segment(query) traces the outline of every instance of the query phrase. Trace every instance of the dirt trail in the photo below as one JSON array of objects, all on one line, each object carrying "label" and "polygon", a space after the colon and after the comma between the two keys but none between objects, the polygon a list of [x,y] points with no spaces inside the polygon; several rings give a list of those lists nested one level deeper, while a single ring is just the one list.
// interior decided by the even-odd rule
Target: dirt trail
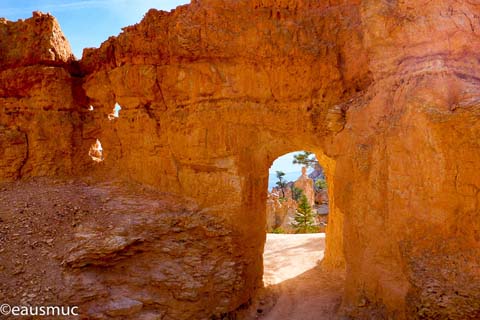
[{"label": "dirt trail", "polygon": [[343,291],[344,275],[340,272],[323,271],[317,262],[323,258],[325,244],[325,234],[310,234],[290,235],[268,234],[264,254],[264,281],[266,286],[273,286],[280,295],[274,307],[260,319],[267,320],[309,320],[336,319],[336,313],[340,304]]}]

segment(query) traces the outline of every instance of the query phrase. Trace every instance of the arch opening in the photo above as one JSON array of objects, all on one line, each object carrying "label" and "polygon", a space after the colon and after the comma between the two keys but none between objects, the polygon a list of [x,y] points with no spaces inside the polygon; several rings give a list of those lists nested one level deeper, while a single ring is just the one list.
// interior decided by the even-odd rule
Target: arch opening
[{"label": "arch opening", "polygon": [[[280,292],[276,306],[271,308],[266,302],[267,320],[277,318],[299,306],[301,310],[296,310],[301,317],[307,317],[312,310],[330,310],[320,318],[327,319],[334,317],[341,303],[345,281],[343,250],[343,219],[337,217],[340,212],[334,208],[333,186],[334,160],[327,157],[322,152],[299,150],[282,155],[273,162],[269,170],[268,188],[265,208],[266,220],[265,224],[266,240],[263,253],[263,281],[267,297],[270,292]],[[302,301],[305,292],[309,292],[307,299]],[[289,292],[286,299],[284,292]],[[329,228],[332,222],[334,228]]]},{"label": "arch opening", "polygon": [[326,226],[328,221],[329,206],[328,185],[324,170],[313,152],[305,151],[297,151],[289,153],[277,158],[273,163],[269,171],[269,179],[267,199],[267,233],[288,234],[311,233],[325,233]]},{"label": "arch opening", "polygon": [[268,187],[266,205],[266,242],[264,252],[264,282],[266,286],[275,285],[299,275],[315,267],[319,261],[323,259],[325,249],[326,227],[328,223],[329,204],[328,189],[328,184],[324,170],[318,161],[314,152],[299,150],[282,155],[275,160],[269,169]]}]

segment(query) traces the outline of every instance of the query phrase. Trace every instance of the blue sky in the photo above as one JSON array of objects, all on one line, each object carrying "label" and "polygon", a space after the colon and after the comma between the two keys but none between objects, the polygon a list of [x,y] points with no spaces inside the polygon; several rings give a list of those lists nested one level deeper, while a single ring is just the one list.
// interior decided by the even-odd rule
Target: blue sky
[{"label": "blue sky", "polygon": [[81,58],[83,48],[90,47],[97,47],[110,36],[116,36],[121,32],[121,28],[139,22],[150,8],[154,8],[169,11],[179,5],[185,4],[191,2],[188,0],[0,0],[0,17],[4,17],[9,20],[14,21],[31,17],[33,11],[49,12],[57,18],[64,33],[71,44],[73,52],[78,59]]},{"label": "blue sky", "polygon": [[292,172],[296,172],[301,171],[301,166],[299,165],[292,164],[293,159],[293,155],[300,153],[301,151],[299,152],[294,152],[286,154],[276,159],[271,166],[269,171],[275,173],[275,171],[282,171],[286,173]]},{"label": "blue sky", "polygon": [[[299,153],[303,151],[298,151],[296,152],[288,153],[276,159],[273,163],[269,170],[269,191],[274,186],[277,180],[276,175],[276,171],[282,171],[286,173],[285,177],[287,181],[293,181],[297,179],[301,174],[301,165],[292,164],[293,159],[293,155],[294,155]],[[311,170],[307,171],[310,172]]]}]

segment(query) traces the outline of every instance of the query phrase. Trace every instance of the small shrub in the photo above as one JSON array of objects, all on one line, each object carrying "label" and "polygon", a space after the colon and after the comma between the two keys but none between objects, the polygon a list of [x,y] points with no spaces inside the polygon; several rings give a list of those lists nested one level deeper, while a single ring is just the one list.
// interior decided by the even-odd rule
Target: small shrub
[{"label": "small shrub", "polygon": [[277,234],[284,234],[285,232],[285,230],[283,228],[279,227],[274,229],[273,228],[272,233]]},{"label": "small shrub", "polygon": [[328,187],[326,180],[322,179],[317,179],[319,180],[316,180],[315,184],[315,188],[318,190],[327,189]]}]

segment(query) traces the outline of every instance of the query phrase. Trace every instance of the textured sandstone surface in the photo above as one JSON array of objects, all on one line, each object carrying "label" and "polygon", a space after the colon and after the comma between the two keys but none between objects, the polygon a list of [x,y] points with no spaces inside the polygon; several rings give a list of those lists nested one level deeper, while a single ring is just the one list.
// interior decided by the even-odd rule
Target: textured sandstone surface
[{"label": "textured sandstone surface", "polygon": [[[229,279],[241,279],[241,283],[226,301],[216,299],[185,302],[189,311],[201,307],[205,314],[228,313],[247,301],[261,284],[268,168],[277,156],[296,150],[310,150],[316,153],[328,179],[330,209],[324,267],[346,267],[347,273],[341,312],[357,318],[434,319],[475,319],[480,317],[480,205],[480,121],[479,61],[480,7],[474,2],[411,0],[400,1],[228,0],[198,0],[169,13],[151,9],[140,24],[125,28],[123,33],[106,41],[99,49],[86,50],[78,68],[68,62],[71,57],[52,17],[36,14],[32,19],[15,23],[0,21],[0,104],[0,180],[13,180],[35,176],[89,175],[99,180],[119,179],[147,184],[159,190],[193,202],[204,213],[225,225],[236,253],[221,249],[223,259],[234,262]],[[92,238],[71,254],[72,264],[63,266],[66,271],[76,269],[109,285],[113,292],[128,292],[129,284],[114,281],[93,266],[82,265],[82,255],[98,256],[87,248],[101,239]],[[110,302],[126,312],[143,312],[136,300],[125,293]],[[88,156],[88,149],[99,138],[104,149],[104,162],[94,163]],[[118,261],[114,242],[108,257],[131,271],[136,259]],[[173,295],[156,308],[174,312],[180,300]],[[206,234],[185,229],[186,238],[209,244]],[[108,116],[117,102],[122,106],[120,117],[109,121]],[[184,284],[195,283],[193,269],[187,269]],[[145,228],[146,239],[164,231]],[[191,215],[185,221],[200,228],[201,222]],[[118,272],[115,266],[102,265],[102,270]],[[203,269],[202,278],[215,274]],[[170,276],[159,281],[167,287]],[[222,290],[221,286],[213,285],[211,291]],[[192,251],[193,260],[201,255]]]}]

